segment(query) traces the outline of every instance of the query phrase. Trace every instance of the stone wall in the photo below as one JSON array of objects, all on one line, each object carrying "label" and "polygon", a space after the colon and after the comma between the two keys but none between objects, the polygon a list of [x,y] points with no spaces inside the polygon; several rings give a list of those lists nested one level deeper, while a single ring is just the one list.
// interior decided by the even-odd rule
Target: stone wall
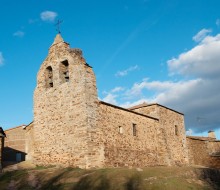
[{"label": "stone wall", "polygon": [[187,150],[185,132],[184,119],[184,115],[180,113],[161,105],[157,104],[145,105],[137,107],[131,109],[131,110],[144,114],[155,117],[159,119],[159,126],[161,133],[161,138],[163,138],[163,140],[160,145],[161,147],[165,146],[166,148],[161,149],[161,151],[165,156],[164,150],[168,153],[169,157],[168,157],[166,162],[168,162],[170,166],[171,165],[183,165],[188,163],[188,154]]},{"label": "stone wall", "polygon": [[[163,138],[159,126],[158,119],[148,117],[141,114],[135,113],[113,105],[104,102],[100,102],[99,107],[99,115],[100,113],[99,122],[99,126],[102,132],[100,137],[95,140],[103,143],[102,148],[104,152],[105,157],[105,161],[104,165],[107,167],[135,166],[139,166],[142,167],[147,166],[164,165],[168,165],[164,161],[166,156],[167,156],[165,151],[162,160],[161,157],[161,149],[166,148],[163,142]],[[133,131],[133,127],[135,123],[136,129],[136,136],[134,136]]]},{"label": "stone wall", "polygon": [[4,141],[4,137],[1,137],[0,135],[0,172],[1,172],[3,165],[2,167],[3,156],[2,158],[3,154]]},{"label": "stone wall", "polygon": [[[34,93],[34,122],[28,133],[33,136],[34,142],[28,144],[28,158],[33,159],[37,164],[46,165],[50,164],[54,165],[77,166],[83,168],[97,167],[108,166],[106,167],[127,165],[128,166],[140,166],[181,164],[185,163],[186,157],[184,149],[184,129],[183,116],[174,112],[170,112],[157,106],[154,111],[145,109],[143,114],[137,113],[102,102],[98,102],[95,76],[91,67],[87,64],[82,56],[81,50],[77,49],[71,49],[68,44],[64,42],[60,35],[58,34],[49,50],[49,54],[41,66],[37,78],[37,86]],[[178,135],[174,135],[174,126],[178,124]],[[132,134],[136,128],[137,135]],[[148,114],[154,117],[146,116]]]},{"label": "stone wall", "polygon": [[[19,126],[11,129],[5,130],[6,138],[5,137],[4,152],[4,161],[21,161],[25,160],[26,151],[25,150],[25,129],[23,126]],[[17,155],[17,159],[16,157]],[[19,157],[21,158],[18,158]]]},{"label": "stone wall", "polygon": [[184,115],[174,111],[165,107],[161,106],[158,105],[160,109],[159,113],[160,115],[160,119],[159,119],[161,127],[164,129],[165,133],[165,137],[167,140],[168,151],[170,155],[171,163],[171,165],[177,165],[188,164],[188,154],[186,141],[185,130],[184,119]]},{"label": "stone wall", "polygon": [[213,141],[209,141],[208,146],[208,147],[210,154],[216,155],[214,154],[220,155],[220,141],[215,140]]},{"label": "stone wall", "polygon": [[[120,166],[124,165],[131,166],[168,165],[180,163],[182,164],[186,158],[183,148],[185,148],[183,135],[184,130],[183,117],[159,108],[158,106],[152,107],[153,111],[144,109],[144,114],[136,113],[114,106],[104,103],[98,103],[95,76],[92,69],[86,62],[82,55],[81,49],[71,49],[68,44],[63,41],[62,37],[58,34],[49,50],[49,54],[41,66],[37,78],[37,86],[34,93],[34,120],[33,127],[28,128],[27,133],[27,138],[33,137],[33,142],[30,141],[26,149],[28,153],[27,159],[33,159],[35,163],[43,165],[55,165],[76,166],[84,168],[108,166]],[[178,135],[173,135],[173,129],[176,121],[178,125]],[[137,131],[137,135],[132,135],[134,124]],[[146,114],[152,115],[154,117],[146,116]],[[117,131],[123,130],[122,134]]]},{"label": "stone wall", "polygon": [[[37,86],[34,93],[34,127],[32,128],[34,137],[34,141],[33,146],[34,150],[32,154],[34,160],[37,164],[46,165],[54,165],[77,166],[83,168],[87,168],[93,166],[99,166],[101,162],[102,156],[100,153],[99,144],[94,144],[92,139],[94,134],[96,133],[97,101],[98,103],[95,76],[91,67],[87,64],[82,56],[81,50],[77,49],[70,49],[68,44],[64,42],[60,35],[58,33],[52,46],[50,47],[48,56],[43,63],[38,73],[37,82]],[[68,80],[65,81],[61,76],[60,65],[64,62],[68,62]],[[48,67],[50,72],[52,72],[52,75],[47,75]],[[52,84],[47,85],[47,82],[51,83],[52,79]],[[49,79],[45,78],[49,76]]]},{"label": "stone wall", "polygon": [[217,168],[220,168],[220,154],[214,154],[220,152],[220,141],[216,141],[202,140],[198,138],[187,137],[187,143],[189,154],[189,163],[192,165],[199,165]]},{"label": "stone wall", "polygon": [[160,116],[159,112],[160,110],[158,104],[153,104],[149,105],[145,103],[143,103],[143,104],[135,106],[131,108],[128,109],[136,112],[141,113],[142,113],[142,114],[157,118],[158,120]]},{"label": "stone wall", "polygon": [[25,151],[27,154],[25,158],[25,160],[33,160],[34,144],[34,128],[33,130],[34,125],[33,122],[31,123],[27,126],[26,125],[25,140]]},{"label": "stone wall", "polygon": [[64,42],[59,33],[49,49],[49,53],[45,60],[41,66],[37,76],[37,84],[34,94],[34,121],[25,128],[21,127],[14,128],[6,131],[6,136],[4,154],[6,160],[16,161],[18,154],[23,153],[22,160],[26,154],[26,160],[31,160],[40,165],[54,165],[71,166],[83,168],[100,167],[112,167],[131,166],[138,167],[162,165],[183,165],[188,164],[189,159],[191,164],[209,165],[219,167],[219,158],[215,153],[220,153],[220,142],[213,140],[200,141],[188,138],[186,143],[184,121],[184,115],[174,110],[158,104],[147,105],[146,103],[127,109],[106,103],[98,100],[95,75],[92,69],[86,62],[82,55],[82,51],[78,49],[71,49],[68,43]]}]

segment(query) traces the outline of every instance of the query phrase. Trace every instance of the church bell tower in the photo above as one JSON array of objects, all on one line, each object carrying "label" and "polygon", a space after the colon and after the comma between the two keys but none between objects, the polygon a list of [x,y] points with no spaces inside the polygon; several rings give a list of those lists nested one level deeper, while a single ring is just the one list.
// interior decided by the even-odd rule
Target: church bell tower
[{"label": "church bell tower", "polygon": [[37,76],[37,85],[35,89],[34,96],[34,149],[32,157],[37,164],[48,165],[53,165],[78,166],[82,168],[87,168],[100,165],[94,161],[93,157],[97,157],[99,153],[93,145],[92,142],[92,133],[94,134],[96,130],[98,104],[96,81],[94,73],[91,67],[86,62],[82,55],[82,51],[80,49],[70,48],[69,44],[64,41],[60,34],[57,34],[53,43],[49,49],[48,55],[42,64]]}]

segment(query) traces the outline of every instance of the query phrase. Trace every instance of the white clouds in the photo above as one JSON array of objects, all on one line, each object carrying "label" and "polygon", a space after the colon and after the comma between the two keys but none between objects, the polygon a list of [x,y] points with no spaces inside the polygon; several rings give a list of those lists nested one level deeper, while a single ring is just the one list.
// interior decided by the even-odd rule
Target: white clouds
[{"label": "white clouds", "polygon": [[131,96],[136,96],[141,95],[141,94],[144,89],[158,91],[164,91],[171,88],[176,84],[170,81],[160,82],[162,81],[155,81],[149,82],[148,80],[150,79],[144,79],[143,81],[139,83],[135,83],[129,91],[127,91],[127,94]]},{"label": "white clouds", "polygon": [[[155,99],[155,101],[168,106],[177,110],[185,114],[186,126],[192,128],[196,131],[202,131],[211,129],[219,127],[220,121],[219,114],[220,116],[220,101],[219,103],[220,95],[220,90],[219,86],[220,80],[218,79],[207,79],[201,78],[198,79],[187,81],[183,83],[179,83],[178,85],[174,85],[174,87],[162,92],[158,93]],[[196,119],[199,117],[207,118],[204,121],[200,122]]]},{"label": "white clouds", "polygon": [[38,18],[30,18],[28,21],[29,24],[33,24],[37,23],[41,20],[45,22],[54,22],[56,18],[58,15],[59,14],[53,11],[47,11],[49,10],[45,11],[44,11],[40,13],[40,19]]},{"label": "white clouds", "polygon": [[58,15],[56,12],[50,11],[45,11],[41,13],[40,16],[43,21],[46,21],[53,22]]},{"label": "white clouds", "polygon": [[14,34],[13,32],[13,36],[22,38],[25,34],[23,31],[18,30],[18,32],[17,30]]},{"label": "white clouds", "polygon": [[110,91],[114,93],[122,91],[125,89],[121,87],[115,87],[115,88]]},{"label": "white clouds", "polygon": [[[186,52],[182,53],[176,58],[167,61],[169,70],[171,74],[176,75],[180,74],[181,76],[186,77],[195,78],[192,80],[179,81],[170,85],[166,85],[166,82],[162,82],[168,87],[159,91],[154,99],[154,101],[164,104],[185,113],[186,126],[192,128],[195,132],[200,131],[204,131],[216,128],[220,126],[220,117],[219,119],[220,111],[220,74],[220,34],[213,36],[209,35],[205,32],[207,36],[204,37],[197,46]],[[200,122],[195,118],[199,117],[206,118]]]},{"label": "white clouds", "polygon": [[106,95],[105,96],[102,100],[109,103],[114,104],[116,104],[117,106],[118,102],[116,100],[116,99],[118,96],[118,94],[122,92],[123,90],[124,92],[124,88],[120,87],[116,87],[114,88],[109,92],[102,92]]},{"label": "white clouds", "polygon": [[[208,35],[209,31],[206,31],[204,37],[200,37],[200,43],[193,48],[187,51],[182,53],[175,58],[168,60],[167,64],[169,71],[172,75],[178,75],[178,77],[182,77],[182,79],[175,81],[170,80],[168,81],[161,81],[157,80],[153,81],[147,78],[135,83],[129,88],[123,88],[123,91],[111,90],[105,98],[112,103],[117,104],[124,107],[128,107],[145,102],[150,103],[155,102],[169,107],[185,114],[185,118],[186,128],[193,130],[193,132],[201,132],[219,128],[220,124],[220,69],[220,33],[214,36]],[[198,118],[204,118],[198,122]]]},{"label": "white clouds", "polygon": [[[126,96],[126,99],[130,99],[131,101],[137,99],[141,99],[141,101],[152,102],[157,102],[165,104],[171,103],[167,100],[171,100],[174,101],[179,99],[183,96],[187,96],[188,92],[189,89],[193,89],[194,88],[202,83],[201,79],[193,79],[195,80],[183,81],[174,82],[170,81],[149,81],[144,80],[140,83],[136,83],[129,89],[126,92],[123,96]],[[148,94],[143,90],[149,90],[154,93],[150,95],[146,95]],[[129,106],[128,102],[127,101],[127,106]]]},{"label": "white clouds", "polygon": [[119,71],[114,75],[118,77],[123,77],[129,74],[129,72],[135,71],[136,70],[140,68],[136,65],[134,66],[132,66],[127,69],[122,71]]},{"label": "white clouds", "polygon": [[169,70],[171,74],[177,74],[194,76],[199,77],[214,77],[219,75],[220,71],[220,34],[219,34],[215,36],[206,36],[201,42],[201,43],[192,49],[179,55],[178,58],[174,58],[170,60],[168,60],[168,64]]},{"label": "white clouds", "polygon": [[[204,131],[216,128],[220,126],[220,117],[219,119],[220,111],[220,74],[220,33],[215,36],[209,35],[203,38],[201,42],[196,46],[190,50],[181,54],[176,58],[167,61],[169,70],[173,74],[181,74],[183,77],[188,76],[196,79],[191,80],[187,80],[183,82],[178,82],[170,86],[166,89],[160,91],[155,98],[155,101],[166,105],[185,113],[186,126],[192,128],[195,132],[200,131]],[[195,118],[199,117],[206,118],[200,122]]]},{"label": "white clouds", "polygon": [[4,61],[4,58],[2,52],[0,52],[0,66],[3,65]]},{"label": "white clouds", "polygon": [[188,136],[191,136],[193,134],[193,130],[192,129],[188,129],[186,132],[187,137]]},{"label": "white clouds", "polygon": [[117,96],[113,94],[109,93],[110,94],[106,94],[108,95],[104,97],[103,100],[103,101],[113,104],[117,105],[118,104],[116,100],[116,98]]},{"label": "white clouds", "polygon": [[[206,131],[212,129],[219,127],[220,123],[220,117],[219,119],[220,111],[220,86],[219,88],[220,79],[212,79],[199,78],[193,79],[184,81],[184,80],[175,82],[169,81],[154,81],[144,80],[140,83],[136,83],[129,89],[123,91],[117,94],[111,93],[102,100],[115,104],[119,105],[123,107],[130,107],[144,102],[151,103],[155,102],[169,107],[185,114],[186,127],[192,129],[196,132]],[[202,121],[203,122],[198,122],[197,117],[207,118]],[[147,94],[149,90],[151,93]]]},{"label": "white clouds", "polygon": [[203,40],[208,34],[212,32],[212,30],[210,29],[203,29],[197,33],[193,38],[193,39],[195,42],[199,42]]}]

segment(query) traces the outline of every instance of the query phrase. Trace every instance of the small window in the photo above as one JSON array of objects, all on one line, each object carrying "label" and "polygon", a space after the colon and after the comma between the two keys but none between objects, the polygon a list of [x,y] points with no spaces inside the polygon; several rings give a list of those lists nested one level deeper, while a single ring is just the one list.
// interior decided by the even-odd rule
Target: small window
[{"label": "small window", "polygon": [[60,63],[60,69],[59,67],[60,71],[60,77],[61,83],[68,82],[69,80],[69,64],[67,60],[64,61]]},{"label": "small window", "polygon": [[46,69],[46,87],[49,88],[53,87],[53,71],[51,66],[48,66]]},{"label": "small window", "polygon": [[120,125],[119,127],[118,130],[119,128],[119,133],[122,134],[123,133],[123,129]]},{"label": "small window", "polygon": [[137,136],[137,131],[136,124],[133,123],[133,136]]},{"label": "small window", "polygon": [[179,132],[178,127],[179,126],[175,125],[175,135],[179,135]]}]

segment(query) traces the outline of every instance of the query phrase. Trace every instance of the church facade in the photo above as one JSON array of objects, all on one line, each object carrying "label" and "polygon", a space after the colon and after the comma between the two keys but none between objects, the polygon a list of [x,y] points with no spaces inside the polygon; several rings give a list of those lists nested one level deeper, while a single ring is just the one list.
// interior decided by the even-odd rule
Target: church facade
[{"label": "church facade", "polygon": [[42,64],[37,77],[37,86],[34,93],[34,122],[31,131],[34,140],[30,146],[29,150],[32,150],[29,157],[39,164],[58,164],[78,166],[86,168],[93,167],[133,165],[139,166],[146,165],[171,165],[177,163],[185,164],[187,161],[186,142],[184,124],[184,119],[182,114],[159,105],[145,106],[141,108],[125,109],[103,102],[98,100],[95,75],[91,66],[88,65],[83,57],[81,50],[70,48],[68,43],[64,42],[60,34],[58,34],[49,50],[49,54]]},{"label": "church facade", "polygon": [[[39,165],[58,165],[84,168],[101,167],[134,167],[184,165],[189,164],[189,154],[187,146],[187,139],[185,134],[184,115],[174,110],[159,104],[148,104],[144,103],[127,109],[98,100],[95,74],[94,73],[91,66],[87,64],[80,49],[70,48],[69,44],[64,41],[58,33],[53,43],[49,49],[48,55],[42,64],[37,75],[37,85],[34,92],[34,119],[32,123],[26,126],[16,128],[17,132],[21,133],[19,137],[20,146],[19,150],[24,153],[26,160],[30,160]],[[6,131],[8,138],[5,143],[6,147],[14,147],[12,138],[16,131],[13,129]]]}]

